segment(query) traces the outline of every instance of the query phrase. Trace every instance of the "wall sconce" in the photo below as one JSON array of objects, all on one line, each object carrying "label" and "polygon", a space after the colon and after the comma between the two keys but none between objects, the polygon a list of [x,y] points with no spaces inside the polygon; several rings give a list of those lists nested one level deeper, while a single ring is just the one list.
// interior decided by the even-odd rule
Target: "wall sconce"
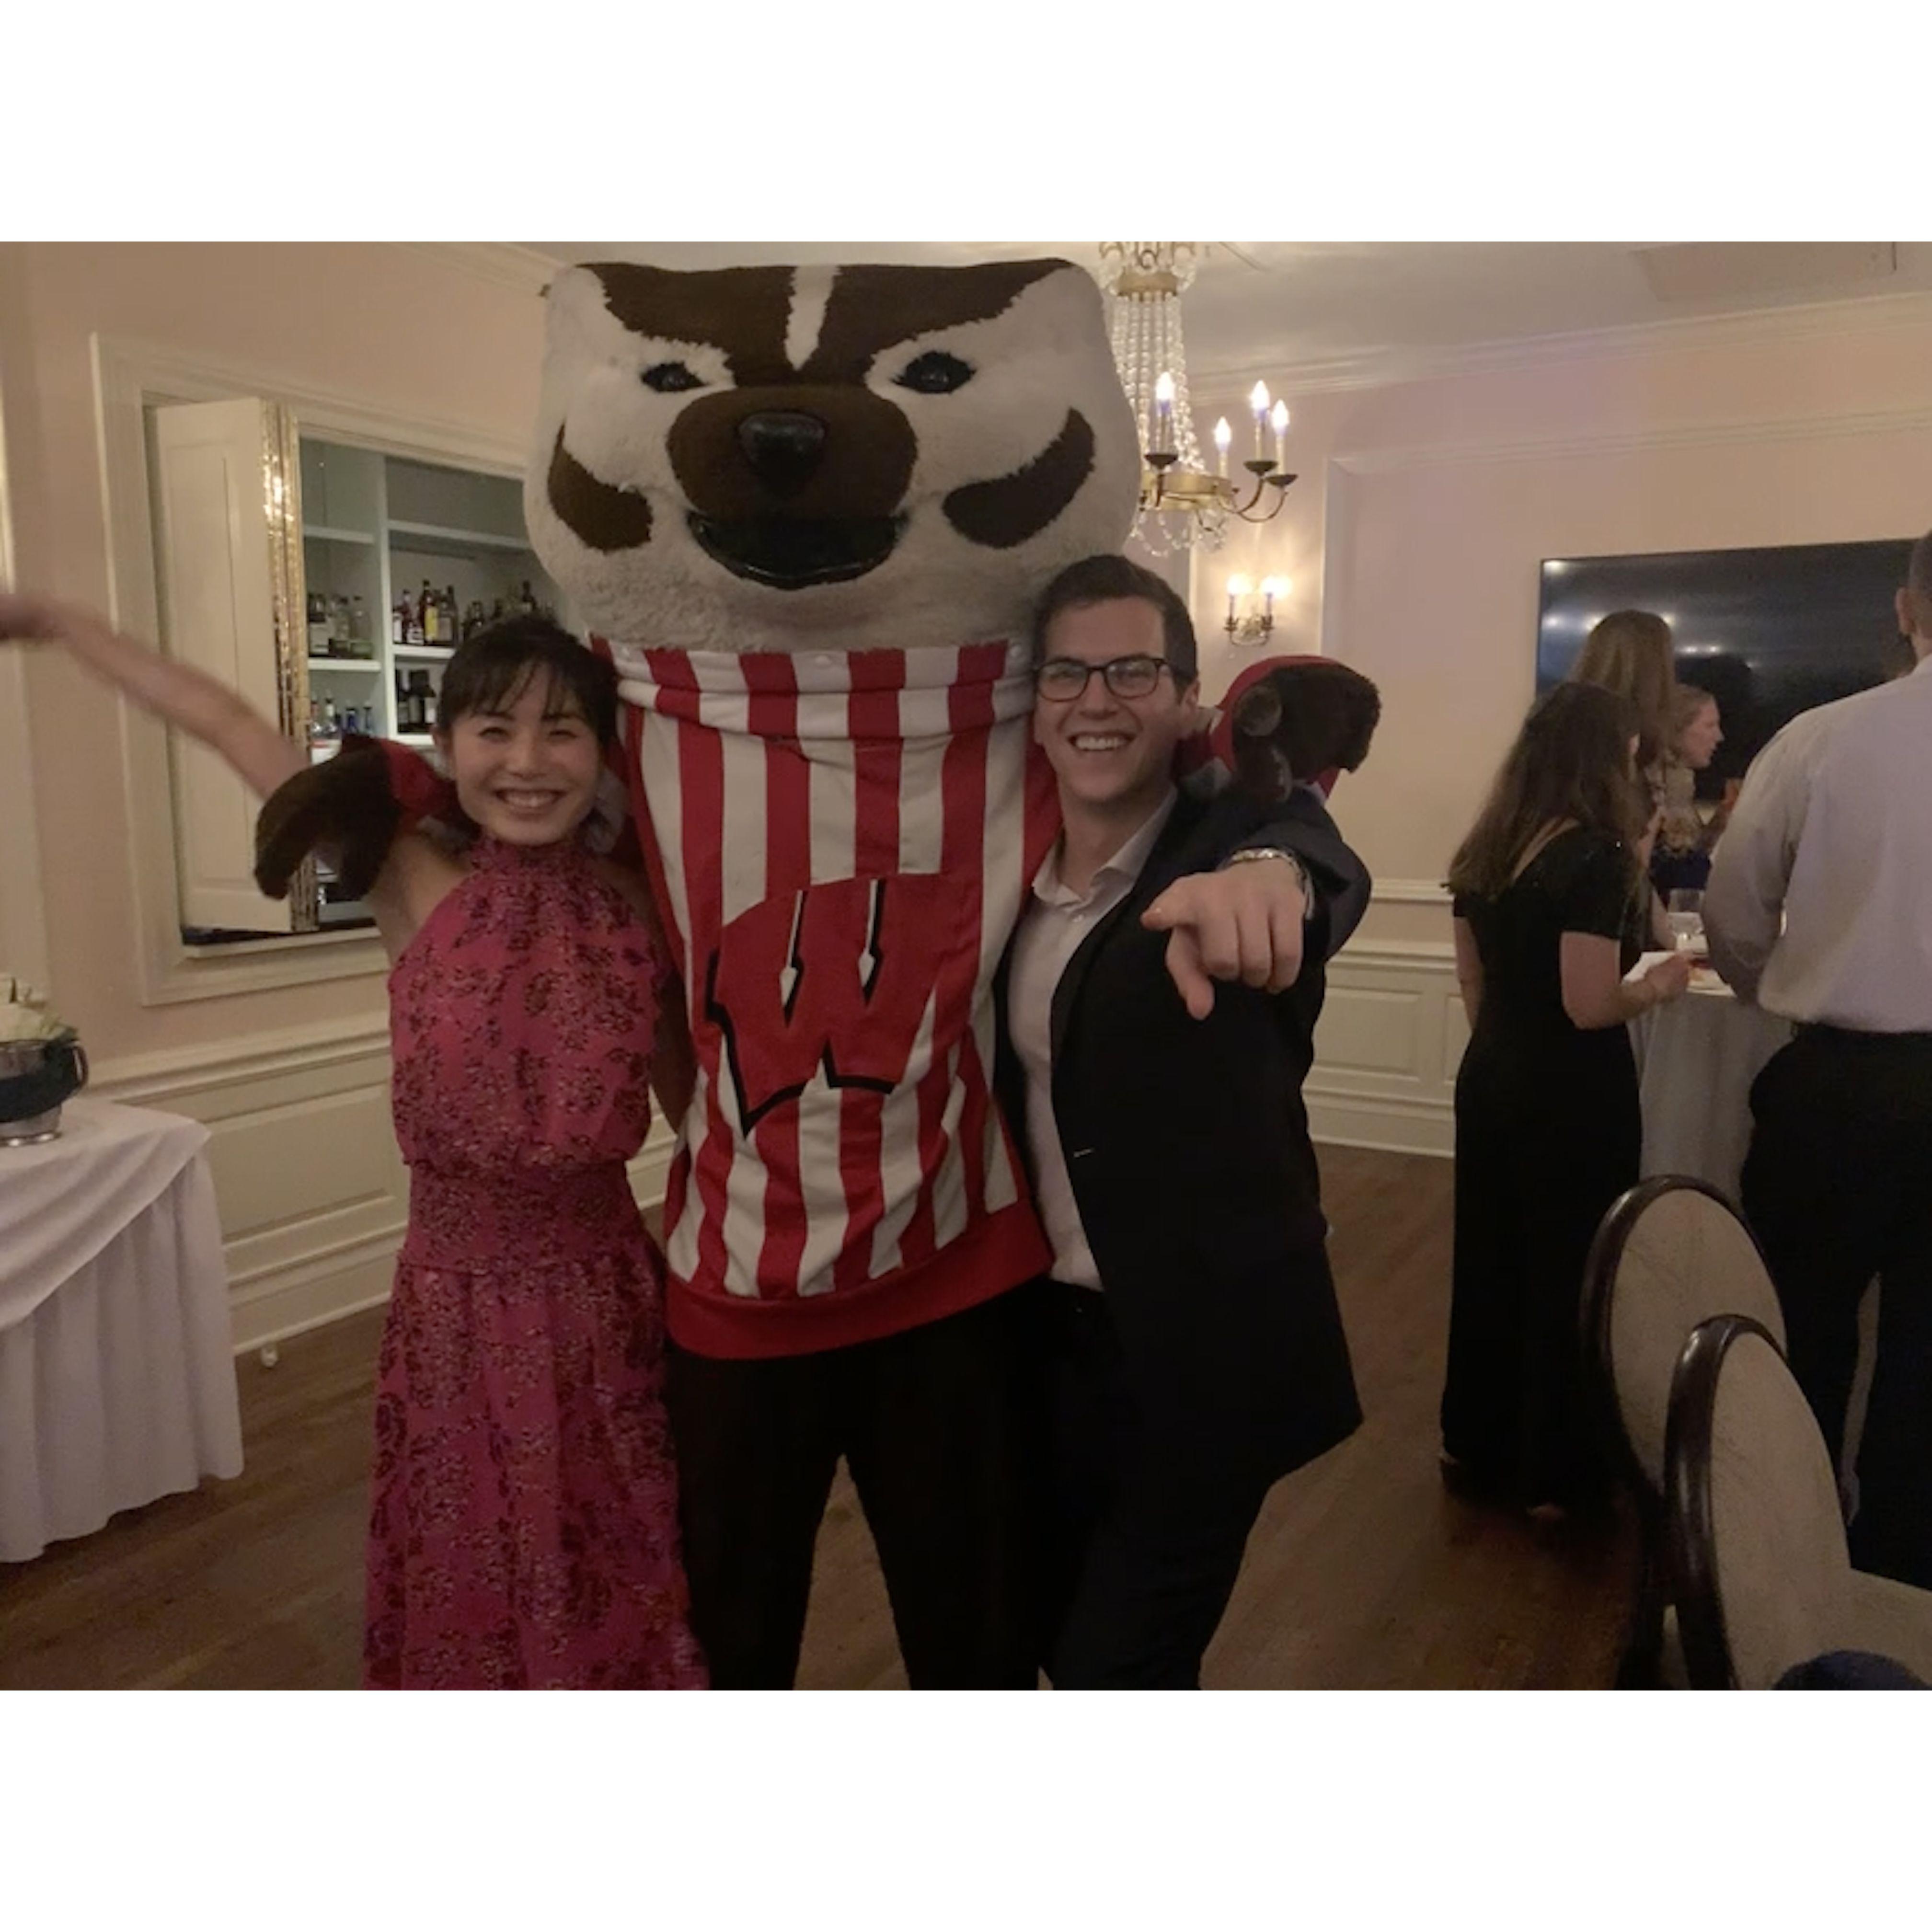
[{"label": "wall sconce", "polygon": [[1286,598],[1291,587],[1288,579],[1274,576],[1262,578],[1258,591],[1260,609],[1255,608],[1256,592],[1247,577],[1237,574],[1227,580],[1228,613],[1223,627],[1232,643],[1250,646],[1265,642],[1271,635],[1274,623],[1274,606],[1277,597]]}]

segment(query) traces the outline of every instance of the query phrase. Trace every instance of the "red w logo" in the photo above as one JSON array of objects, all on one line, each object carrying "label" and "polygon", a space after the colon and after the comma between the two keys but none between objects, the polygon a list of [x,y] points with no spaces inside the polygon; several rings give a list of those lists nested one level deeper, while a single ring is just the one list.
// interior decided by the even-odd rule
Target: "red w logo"
[{"label": "red w logo", "polygon": [[[978,943],[978,895],[958,880],[922,874],[836,880],[765,901],[727,926],[708,966],[706,1015],[721,1028],[745,1129],[782,1102],[798,1097],[822,1067],[827,1084],[891,1092],[904,1082],[922,1019],[944,968],[974,956]],[[952,1043],[934,1038],[935,1058]]]}]

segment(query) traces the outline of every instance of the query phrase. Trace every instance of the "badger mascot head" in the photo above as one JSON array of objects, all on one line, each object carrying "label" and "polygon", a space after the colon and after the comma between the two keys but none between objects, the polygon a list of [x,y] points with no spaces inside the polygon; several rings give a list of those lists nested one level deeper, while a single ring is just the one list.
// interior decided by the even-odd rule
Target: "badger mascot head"
[{"label": "badger mascot head", "polygon": [[957,267],[748,268],[686,272],[617,262],[569,268],[551,286],[538,443],[526,486],[527,521],[540,557],[594,632],[614,641],[689,651],[905,650],[1023,636],[1031,602],[1061,566],[1125,540],[1141,467],[1132,415],[1114,368],[1096,284],[1071,263],[1039,260]]}]

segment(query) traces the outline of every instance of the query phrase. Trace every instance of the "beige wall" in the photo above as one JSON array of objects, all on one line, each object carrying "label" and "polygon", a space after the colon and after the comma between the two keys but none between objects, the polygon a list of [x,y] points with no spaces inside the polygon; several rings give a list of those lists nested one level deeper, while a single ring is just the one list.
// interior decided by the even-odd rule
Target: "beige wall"
[{"label": "beige wall", "polygon": [[[1911,536],[1932,525],[1932,302],[1895,299],[1669,328],[1562,354],[1526,350],[1517,364],[1388,386],[1304,394],[1286,386],[1294,411],[1288,466],[1300,474],[1276,522],[1238,534],[1199,573],[1194,592],[1210,692],[1221,689],[1239,661],[1220,629],[1228,572],[1288,574],[1294,587],[1274,641],[1280,650],[1326,649],[1378,680],[1385,708],[1372,760],[1337,789],[1336,814],[1380,880],[1420,884],[1438,879],[1533,692],[1538,566],[1543,557]],[[1364,938],[1446,941],[1446,913],[1414,894],[1377,908]],[[1196,385],[1202,421],[1225,411],[1238,424],[1250,374],[1224,386]]]},{"label": "beige wall", "polygon": [[[374,412],[434,419],[520,444],[535,415],[542,313],[533,290],[518,290],[408,245],[8,245],[0,246],[0,392],[4,392],[15,570],[19,582],[105,604],[110,572],[91,346],[95,334],[280,374],[292,387],[325,392]],[[46,970],[62,1010],[82,1030],[98,1067],[271,1034],[380,1021],[383,992],[377,976],[144,1008],[139,998],[119,708],[113,697],[62,658],[30,658],[25,680],[34,771]]]}]

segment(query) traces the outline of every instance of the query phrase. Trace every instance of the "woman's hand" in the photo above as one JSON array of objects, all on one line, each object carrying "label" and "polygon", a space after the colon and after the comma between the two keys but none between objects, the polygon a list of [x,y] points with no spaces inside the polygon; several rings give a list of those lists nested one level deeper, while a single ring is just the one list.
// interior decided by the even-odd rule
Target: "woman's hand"
[{"label": "woman's hand", "polygon": [[104,620],[84,607],[34,594],[0,591],[0,640],[22,644],[70,644],[76,632],[85,630],[99,631],[106,628]]},{"label": "woman's hand", "polygon": [[1670,957],[1654,964],[1643,974],[1642,982],[1654,989],[1654,1004],[1661,1004],[1676,998],[1686,992],[1690,982],[1691,961],[1688,953],[1673,952]]}]

